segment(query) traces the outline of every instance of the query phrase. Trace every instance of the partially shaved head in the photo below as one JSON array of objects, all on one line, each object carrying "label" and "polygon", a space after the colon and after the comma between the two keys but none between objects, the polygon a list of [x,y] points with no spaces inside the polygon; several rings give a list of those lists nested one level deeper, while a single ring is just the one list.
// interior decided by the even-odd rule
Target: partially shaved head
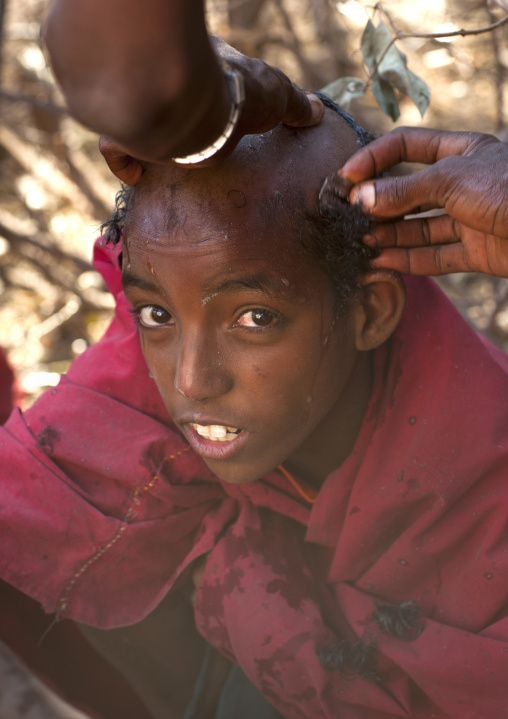
[{"label": "partially shaved head", "polygon": [[263,135],[245,137],[227,160],[204,169],[148,165],[139,183],[130,190],[123,212],[122,276],[125,293],[137,319],[143,354],[170,416],[208,466],[225,482],[244,483],[260,478],[282,461],[317,480],[339,464],[351,449],[369,397],[372,367],[370,351],[386,340],[397,318],[402,295],[392,284],[359,277],[368,271],[371,250],[360,242],[370,223],[359,210],[344,203],[332,212],[319,209],[319,192],[325,178],[338,170],[357,149],[363,137],[338,112],[328,109],[320,126],[299,130],[281,126]]},{"label": "partially shaved head", "polygon": [[[312,128],[296,129],[281,125],[267,134],[244,137],[232,155],[221,164],[199,169],[174,166],[148,165],[139,183],[126,191],[118,206],[120,223],[116,217],[105,228],[113,242],[120,237],[119,224],[124,226],[127,239],[131,222],[144,222],[144,229],[154,236],[185,225],[189,214],[218,218],[209,232],[227,237],[229,229],[241,227],[254,244],[260,227],[273,234],[275,244],[278,233],[290,234],[294,241],[293,251],[310,253],[318,262],[332,283],[340,306],[358,291],[357,277],[369,270],[369,261],[376,253],[361,243],[361,238],[369,228],[369,221],[357,207],[342,203],[332,211],[319,209],[319,192],[325,178],[338,170],[355,151],[365,144],[367,135],[347,116],[347,120],[334,109],[327,109],[320,125]],[[151,211],[140,214],[139,209],[149,204]]]}]

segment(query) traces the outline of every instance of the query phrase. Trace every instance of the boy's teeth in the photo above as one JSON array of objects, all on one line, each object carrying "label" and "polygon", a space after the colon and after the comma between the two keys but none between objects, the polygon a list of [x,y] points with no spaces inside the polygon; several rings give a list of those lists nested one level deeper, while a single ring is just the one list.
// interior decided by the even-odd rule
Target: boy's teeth
[{"label": "boy's teeth", "polygon": [[233,427],[217,425],[211,425],[205,426],[193,423],[192,426],[201,437],[215,441],[230,441],[236,437],[239,430]]}]

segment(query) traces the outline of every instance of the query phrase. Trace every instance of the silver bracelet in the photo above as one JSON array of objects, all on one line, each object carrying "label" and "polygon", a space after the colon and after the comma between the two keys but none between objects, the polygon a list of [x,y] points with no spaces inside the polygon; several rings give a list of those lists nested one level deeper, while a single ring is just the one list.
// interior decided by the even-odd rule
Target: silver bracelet
[{"label": "silver bracelet", "polygon": [[237,125],[240,115],[242,105],[245,99],[245,91],[243,77],[240,71],[233,68],[230,64],[223,60],[219,60],[223,71],[231,101],[231,107],[228,121],[224,130],[217,140],[212,144],[199,152],[188,155],[184,157],[173,158],[172,161],[181,165],[194,164],[201,162],[210,158],[220,151],[231,137]]}]

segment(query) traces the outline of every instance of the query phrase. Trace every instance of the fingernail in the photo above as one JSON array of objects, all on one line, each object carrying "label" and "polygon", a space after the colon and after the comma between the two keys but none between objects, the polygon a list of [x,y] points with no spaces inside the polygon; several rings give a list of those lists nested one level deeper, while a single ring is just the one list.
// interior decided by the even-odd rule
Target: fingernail
[{"label": "fingernail", "polygon": [[362,239],[363,243],[368,246],[373,248],[377,248],[378,244],[377,239],[374,235],[364,235]]},{"label": "fingernail", "polygon": [[364,184],[352,190],[350,194],[350,203],[355,204],[359,204],[366,209],[371,209],[375,206],[376,200],[375,184]]},{"label": "fingernail", "polygon": [[325,107],[322,101],[314,94],[306,94],[311,106],[312,116],[312,121],[316,123],[320,122],[324,115]]}]

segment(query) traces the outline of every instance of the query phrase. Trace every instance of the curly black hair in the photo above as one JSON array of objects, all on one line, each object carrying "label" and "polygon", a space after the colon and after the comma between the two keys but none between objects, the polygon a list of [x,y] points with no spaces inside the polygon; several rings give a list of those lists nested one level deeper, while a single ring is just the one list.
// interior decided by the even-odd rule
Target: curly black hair
[{"label": "curly black hair", "polygon": [[[372,229],[372,220],[364,214],[360,207],[339,201],[332,207],[320,208],[314,212],[304,208],[304,203],[298,198],[293,198],[290,209],[297,220],[294,224],[296,238],[305,250],[316,259],[331,282],[336,298],[338,311],[344,311],[348,301],[358,295],[361,289],[358,278],[369,271],[371,260],[378,256],[378,250],[367,246],[362,242],[362,237]],[[116,196],[115,209],[111,218],[102,224],[101,231],[106,242],[117,244],[120,240],[129,204],[134,188],[123,185]],[[374,139],[373,135],[358,125],[352,117],[326,96],[316,92],[326,106],[336,112],[356,134],[359,147],[363,147]]]}]

